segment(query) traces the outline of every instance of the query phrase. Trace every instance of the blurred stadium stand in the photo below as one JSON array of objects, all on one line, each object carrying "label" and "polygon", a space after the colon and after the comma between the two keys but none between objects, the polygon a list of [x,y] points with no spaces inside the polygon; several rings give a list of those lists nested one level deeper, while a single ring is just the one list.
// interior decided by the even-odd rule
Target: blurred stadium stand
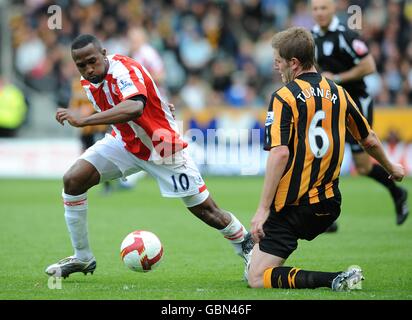
[{"label": "blurred stadium stand", "polygon": [[[162,56],[166,76],[162,85],[169,98],[178,108],[178,117],[186,120],[185,129],[193,128],[201,117],[204,110],[214,107],[213,117],[219,121],[219,110],[250,110],[251,114],[264,114],[272,92],[281,86],[280,77],[273,74],[272,52],[270,40],[274,32],[296,24],[310,29],[313,24],[308,1],[284,0],[181,0],[165,1],[157,0],[103,1],[87,0],[34,0],[16,1],[0,0],[1,28],[1,73],[22,89],[29,104],[28,116],[20,131],[20,137],[62,137],[75,138],[77,130],[66,125],[63,129],[54,119],[54,112],[57,106],[67,106],[70,95],[70,80],[78,75],[70,56],[70,42],[78,33],[92,33],[102,40],[109,53],[132,55],[128,32],[132,27],[141,26],[146,30],[149,43]],[[368,88],[375,97],[375,126],[382,139],[401,138],[412,143],[412,130],[405,127],[404,123],[412,123],[412,29],[412,1],[400,0],[359,0],[355,1],[337,0],[339,18],[344,22],[347,18],[347,8],[353,4],[359,5],[363,12],[361,33],[368,44],[377,63],[378,73],[367,77]],[[62,8],[62,28],[54,30],[48,28],[48,7],[55,4]],[[264,116],[259,115],[256,122],[249,121],[250,128],[262,127]]]}]

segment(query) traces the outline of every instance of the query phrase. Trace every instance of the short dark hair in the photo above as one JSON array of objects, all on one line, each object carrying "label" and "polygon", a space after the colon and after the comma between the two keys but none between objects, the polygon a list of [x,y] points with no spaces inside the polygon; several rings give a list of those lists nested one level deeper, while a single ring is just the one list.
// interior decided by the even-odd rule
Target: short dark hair
[{"label": "short dark hair", "polygon": [[307,70],[312,67],[315,63],[315,44],[312,36],[309,31],[301,27],[292,27],[276,34],[274,36],[272,39],[272,47],[278,50],[281,57],[287,60],[291,60],[294,57],[298,59],[302,65],[303,69]]},{"label": "short dark hair", "polygon": [[71,50],[74,50],[82,48],[86,46],[91,43],[96,47],[96,48],[101,49],[101,44],[99,40],[93,35],[89,34],[82,34],[78,36],[72,41],[71,48]]}]

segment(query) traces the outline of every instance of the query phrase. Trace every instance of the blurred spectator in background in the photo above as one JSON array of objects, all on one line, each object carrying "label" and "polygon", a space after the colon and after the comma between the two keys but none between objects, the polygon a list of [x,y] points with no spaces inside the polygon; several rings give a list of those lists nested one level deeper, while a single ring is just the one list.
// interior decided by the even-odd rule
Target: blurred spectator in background
[{"label": "blurred spectator in background", "polygon": [[[196,74],[202,81],[198,84],[200,92],[210,91],[213,100],[205,101],[207,105],[217,102],[225,106],[244,107],[255,101],[266,101],[268,93],[281,86],[280,79],[272,74],[273,65],[270,38],[274,32],[296,25],[312,28],[314,23],[311,17],[308,0],[178,0],[126,1],[100,0],[56,1],[62,9],[62,29],[48,30],[48,6],[55,3],[49,0],[24,1],[18,0],[11,3],[14,8],[10,23],[15,56],[15,69],[27,85],[41,92],[47,91],[60,94],[68,91],[60,80],[65,77],[64,52],[69,52],[68,43],[80,33],[96,34],[108,51],[128,54],[143,64],[171,97],[172,102],[181,100],[180,90],[192,86],[192,74]],[[362,29],[358,30],[365,39],[376,62],[379,73],[367,80],[367,84],[375,98],[378,106],[394,106],[398,103],[412,105],[412,2],[404,0],[385,0],[363,1],[336,0],[337,15],[344,24],[349,17],[348,6],[355,4],[362,8]],[[255,94],[257,99],[245,98],[245,90]],[[239,70],[242,74],[241,81],[237,76]],[[199,104],[195,101],[185,105]]]},{"label": "blurred spectator in background", "polygon": [[15,86],[9,83],[0,75],[0,137],[15,137],[18,131],[25,119],[27,111],[27,107],[24,96],[21,90]]},{"label": "blurred spectator in background", "polygon": [[196,74],[190,75],[187,83],[183,87],[180,92],[180,96],[184,105],[193,111],[198,111],[202,110],[208,106],[210,95],[210,89],[207,83]]},{"label": "blurred spectator in background", "polygon": [[211,45],[206,38],[205,38],[193,17],[187,18],[183,21],[183,28],[179,34],[180,40],[179,54],[184,65],[188,70],[190,72],[194,73],[202,71],[208,64],[212,57],[212,49]]},{"label": "blurred spectator in background", "polygon": [[224,96],[227,103],[232,106],[237,108],[241,107],[245,107],[246,103],[247,89],[247,80],[245,76],[244,72],[239,71],[235,73],[234,72],[232,77],[231,86],[226,91]]},{"label": "blurred spectator in background", "polygon": [[295,3],[295,12],[291,20],[291,25],[299,27],[303,27],[309,30],[311,29],[314,24],[314,21],[310,12],[310,9],[307,4],[305,0],[300,0]]},{"label": "blurred spectator in background", "polygon": [[[160,55],[153,46],[148,43],[147,36],[145,30],[141,27],[132,27],[128,32],[128,43],[130,47],[129,56],[144,66],[149,72],[152,76],[157,85],[163,87],[165,75],[164,65],[162,59]],[[116,51],[108,51],[111,52],[118,52]]]}]

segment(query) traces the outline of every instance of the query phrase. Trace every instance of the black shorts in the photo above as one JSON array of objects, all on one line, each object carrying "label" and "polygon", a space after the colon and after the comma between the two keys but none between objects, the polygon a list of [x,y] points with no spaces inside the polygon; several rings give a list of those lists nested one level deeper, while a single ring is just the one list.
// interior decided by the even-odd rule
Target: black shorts
[{"label": "black shorts", "polygon": [[[360,111],[367,120],[370,126],[372,127],[373,117],[373,100],[371,96],[368,95],[364,97],[356,96],[352,96],[352,98],[358,107]],[[349,143],[352,153],[357,153],[364,152],[363,148],[359,145],[355,138],[351,135],[349,131],[347,131],[346,136],[346,142]]]},{"label": "black shorts", "polygon": [[298,239],[312,240],[327,229],[339,216],[340,212],[340,197],[335,197],[320,202],[320,203],[309,205],[287,206],[277,213],[271,212],[267,220],[263,226],[265,236],[259,243],[260,250],[267,253],[286,259],[297,247],[298,243]]}]

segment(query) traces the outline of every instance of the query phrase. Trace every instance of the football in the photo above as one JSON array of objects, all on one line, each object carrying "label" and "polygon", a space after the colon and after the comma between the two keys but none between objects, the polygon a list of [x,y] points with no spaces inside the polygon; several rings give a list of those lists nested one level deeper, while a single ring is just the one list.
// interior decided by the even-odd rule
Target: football
[{"label": "football", "polygon": [[130,233],[125,237],[121,245],[120,251],[121,253],[121,257],[125,265],[131,270],[139,272],[147,272],[152,270],[158,266],[163,256],[163,247],[158,237],[152,232],[142,230],[138,230]]}]

